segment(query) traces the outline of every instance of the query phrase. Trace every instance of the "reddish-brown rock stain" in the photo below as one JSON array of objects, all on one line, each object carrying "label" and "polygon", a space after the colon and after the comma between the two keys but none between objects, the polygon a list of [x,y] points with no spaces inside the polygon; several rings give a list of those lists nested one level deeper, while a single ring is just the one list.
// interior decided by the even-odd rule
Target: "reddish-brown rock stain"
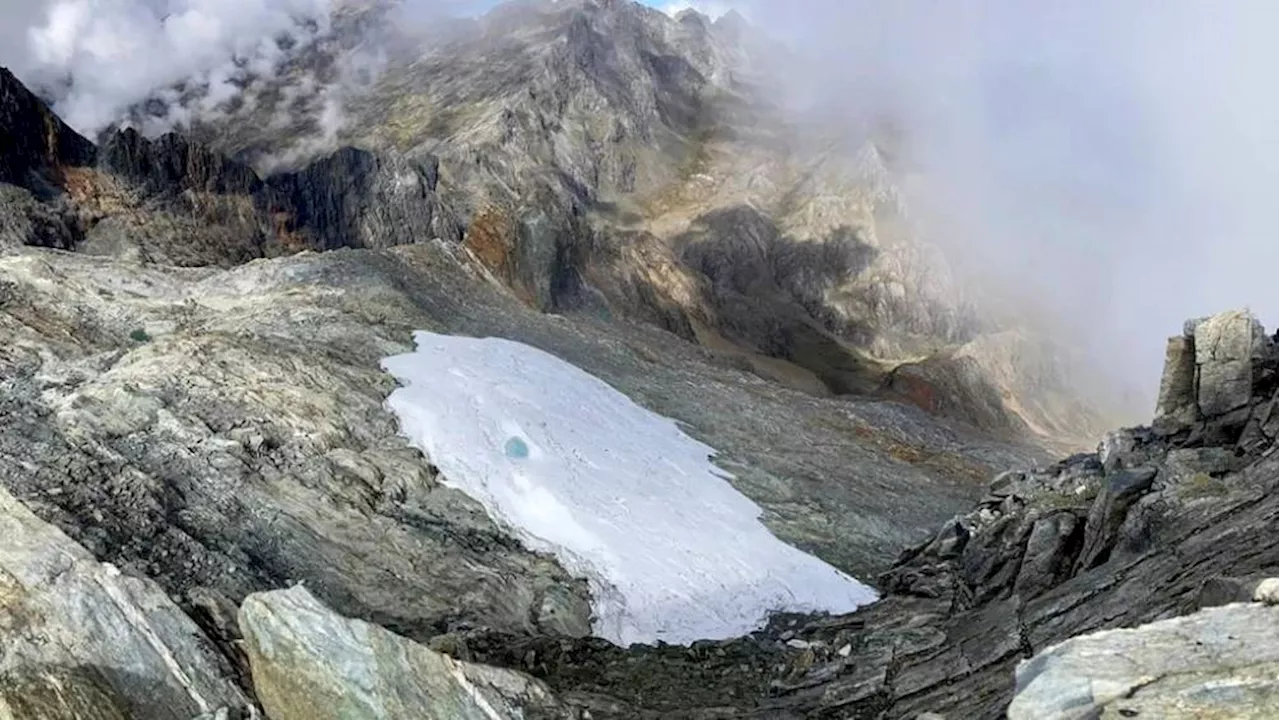
[{"label": "reddish-brown rock stain", "polygon": [[920,377],[909,374],[899,374],[894,378],[893,387],[894,391],[903,399],[930,413],[935,413],[940,409],[936,390],[932,384]]},{"label": "reddish-brown rock stain", "polygon": [[494,206],[485,206],[476,213],[464,236],[464,244],[483,265],[524,303],[533,306],[536,302],[535,294],[518,278],[515,257],[515,233],[512,221],[504,211]]}]

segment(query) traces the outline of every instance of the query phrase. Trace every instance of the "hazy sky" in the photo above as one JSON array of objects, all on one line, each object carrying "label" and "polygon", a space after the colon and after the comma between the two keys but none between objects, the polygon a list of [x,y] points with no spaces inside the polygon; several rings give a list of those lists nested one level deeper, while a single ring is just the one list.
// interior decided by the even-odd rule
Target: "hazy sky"
[{"label": "hazy sky", "polygon": [[[820,98],[843,122],[890,115],[903,128],[916,175],[907,195],[917,218],[962,267],[997,276],[991,286],[1012,287],[1088,331],[1096,358],[1151,390],[1157,381],[1164,337],[1176,331],[1184,318],[1248,305],[1272,328],[1277,323],[1280,268],[1277,36],[1279,4],[1272,0],[1042,0],[649,0],[665,10],[690,5],[716,13],[735,6],[755,23],[788,40],[802,55],[785,69],[791,99]],[[322,16],[330,0],[0,0],[0,60],[27,79],[74,78],[73,93],[57,108],[82,131],[102,124],[155,88],[195,74],[228,89],[232,52],[267,66],[273,58],[272,35],[293,26],[292,15]],[[419,0],[459,8],[492,3],[463,0]]]},{"label": "hazy sky", "polygon": [[909,195],[932,237],[948,247],[957,261],[990,273],[1088,332],[1096,359],[1152,392],[1157,383],[1165,336],[1178,332],[1182,319],[1248,305],[1274,330],[1280,289],[1278,131],[1277,27],[1280,14],[1275,0],[1128,0],[1026,1],[1020,0],[811,0],[801,3],[737,0],[752,21],[790,38],[809,57],[787,75],[851,115],[888,113],[903,125],[920,178]]}]

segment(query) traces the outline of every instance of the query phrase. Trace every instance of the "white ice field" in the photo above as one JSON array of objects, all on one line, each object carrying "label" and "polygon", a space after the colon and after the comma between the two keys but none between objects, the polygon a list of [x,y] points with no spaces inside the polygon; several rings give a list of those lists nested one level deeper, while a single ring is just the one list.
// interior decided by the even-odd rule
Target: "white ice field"
[{"label": "white ice field", "polygon": [[847,612],[876,598],[872,589],[820,560],[777,540],[759,520],[760,507],[734,489],[710,458],[716,450],[685,435],[672,420],[647,411],[599,379],[541,350],[505,339],[481,339],[416,332],[417,351],[387,358],[381,365],[403,384],[387,400],[405,435],[438,466],[446,482],[475,498],[533,549],[554,553],[570,572],[588,579],[594,599],[594,633],[618,644],[690,641],[731,637],[758,629],[771,610]]}]

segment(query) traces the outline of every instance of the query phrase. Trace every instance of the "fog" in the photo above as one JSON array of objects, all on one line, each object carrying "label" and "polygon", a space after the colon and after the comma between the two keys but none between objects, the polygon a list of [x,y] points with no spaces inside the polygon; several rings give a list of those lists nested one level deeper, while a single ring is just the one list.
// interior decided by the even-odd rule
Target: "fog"
[{"label": "fog", "polygon": [[787,59],[788,97],[799,109],[895,125],[912,179],[906,184],[909,206],[927,236],[945,247],[961,270],[1000,291],[1000,300],[1053,315],[1105,370],[1153,399],[1166,338],[1186,319],[1236,307],[1250,307],[1272,330],[1277,323],[1278,253],[1277,112],[1277,2],[1261,0],[1209,3],[1196,0],[1025,3],[1018,0],[925,1],[811,0],[803,4],[740,0],[736,4],[754,23],[785,36],[799,57]]},{"label": "fog", "polygon": [[210,111],[242,89],[237,82],[249,73],[270,74],[282,51],[276,40],[285,34],[303,38],[324,31],[331,0],[74,0],[43,1],[6,0],[0,10],[6,19],[0,40],[0,62],[11,66],[19,76],[56,100],[55,108],[68,123],[87,135],[118,119],[128,107],[180,82],[208,85],[199,110]]},{"label": "fog", "polygon": [[[731,6],[790,45],[794,52],[778,56],[776,70],[788,82],[775,93],[798,114],[856,127],[891,124],[900,142],[895,154],[914,219],[927,237],[945,247],[957,267],[1001,303],[1054,318],[1062,334],[1079,341],[1102,367],[1151,396],[1158,378],[1163,342],[1186,318],[1247,305],[1271,328],[1277,324],[1278,226],[1277,4],[1272,0],[1141,0],[1026,3],[1019,0],[810,0],[782,3],[771,0],[659,0],[649,3],[671,10],[688,5],[719,14]],[[157,91],[193,78],[207,88],[203,101],[160,119],[160,124],[182,122],[184,112],[212,112],[250,76],[271,76],[283,35],[304,43],[323,34],[332,0],[0,0],[0,61],[56,99],[55,109],[76,128],[90,135]],[[404,18],[427,27],[441,14],[464,14],[493,3],[480,0],[417,0]],[[341,95],[318,91],[313,111],[328,136],[341,124]]]}]

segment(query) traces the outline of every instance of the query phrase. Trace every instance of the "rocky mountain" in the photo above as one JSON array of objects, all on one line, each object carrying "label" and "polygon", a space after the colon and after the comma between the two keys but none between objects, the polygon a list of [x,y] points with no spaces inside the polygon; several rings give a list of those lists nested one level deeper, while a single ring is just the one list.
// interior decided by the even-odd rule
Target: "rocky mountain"
[{"label": "rocky mountain", "polygon": [[[189,136],[264,171],[326,172],[306,164],[341,145],[361,148],[385,162],[429,169],[432,216],[364,244],[378,246],[432,239],[458,240],[523,301],[543,311],[619,316],[649,322],[700,344],[735,354],[761,376],[818,394],[884,394],[1010,437],[1026,434],[1054,447],[1087,447],[1116,414],[1103,391],[1083,401],[1079,387],[1099,385],[1104,375],[1051,360],[1066,356],[1052,331],[1002,318],[953,278],[940,252],[915,233],[895,183],[890,144],[871,129],[819,122],[791,112],[772,72],[787,51],[735,16],[713,21],[693,11],[674,18],[629,0],[541,0],[502,4],[486,15],[405,38],[394,3],[343,4],[324,41],[295,48],[276,78],[253,84],[220,114],[188,124]],[[343,67],[377,66],[369,77],[343,80]],[[280,251],[309,244],[277,231]],[[324,118],[340,95],[343,123]],[[289,207],[270,207],[293,218]]]},{"label": "rocky mountain", "polygon": [[[1182,666],[1143,654],[1130,634],[1073,635],[1133,627],[1164,649],[1195,632],[1259,638],[1274,628],[1276,608],[1249,604],[1262,578],[1277,576],[1276,343],[1245,313],[1195,320],[1170,341],[1155,423],[1107,434],[1098,450],[1051,463],[1046,448],[1081,445],[1101,420],[1052,343],[1032,330],[984,315],[910,226],[887,159],[874,142],[797,131],[759,89],[768,71],[749,26],[687,12],[675,19],[623,0],[512,3],[443,31],[432,45],[395,45],[375,82],[346,99],[345,147],[295,154],[303,127],[280,108],[287,82],[182,132],[155,136],[114,128],[93,143],[72,131],[13,75],[0,69],[0,515],[10,542],[0,549],[0,714],[54,718],[591,717],[769,717],[1066,716],[1084,704],[1126,716],[1134,708],[1239,708],[1242,695],[1208,693],[1227,679],[1252,697],[1274,696],[1275,650],[1247,642],[1186,651]],[[591,636],[591,591],[551,556],[532,552],[404,439],[384,401],[396,385],[378,361],[411,350],[414,330],[515,339],[572,362],[706,443],[775,536],[862,580],[878,579],[883,599],[850,615],[775,615],[760,632],[737,639],[623,648]],[[383,4],[344,4],[330,39],[289,57],[296,73],[333,74],[364,33],[387,33]],[[1099,646],[1123,651],[1155,681],[1117,694],[1093,681],[1078,657]],[[1093,689],[1062,707],[1062,687]]]}]

